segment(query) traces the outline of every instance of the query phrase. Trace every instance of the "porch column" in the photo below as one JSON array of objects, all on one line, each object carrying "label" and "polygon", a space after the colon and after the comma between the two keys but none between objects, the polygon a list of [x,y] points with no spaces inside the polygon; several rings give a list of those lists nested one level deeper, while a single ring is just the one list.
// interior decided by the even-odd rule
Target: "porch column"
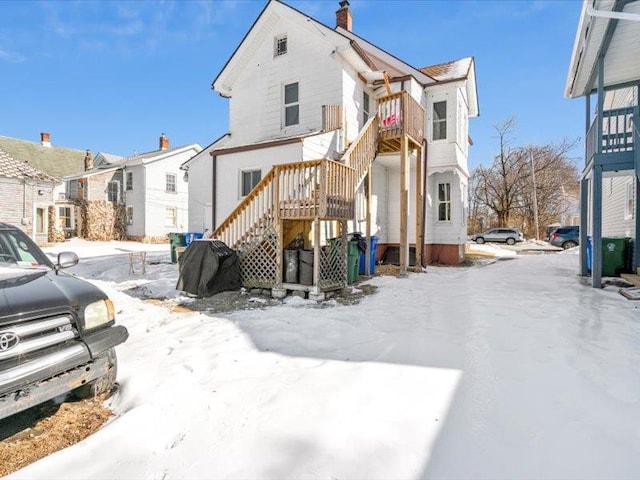
[{"label": "porch column", "polygon": [[320,227],[320,219],[316,216],[314,220],[313,227],[313,250],[314,254],[313,271],[313,293],[320,293]]},{"label": "porch column", "polygon": [[424,197],[423,186],[423,162],[422,147],[418,146],[416,153],[416,174],[415,182],[416,194],[415,201],[416,223],[415,255],[416,261],[416,266],[421,268],[423,264],[422,258],[423,254],[424,237],[423,218],[423,201]]},{"label": "porch column", "polygon": [[365,274],[370,277],[373,266],[371,263],[371,210],[372,200],[372,166],[369,166],[365,181],[365,191],[366,213],[365,218],[366,224],[365,229],[366,241],[365,264]]},{"label": "porch column", "polygon": [[635,235],[632,261],[633,273],[637,273],[637,269],[640,264],[640,84],[636,86],[638,94],[638,104],[634,110],[633,123],[632,123],[634,130],[634,153],[635,175],[635,193],[634,197],[635,211]]},{"label": "porch column", "polygon": [[602,166],[598,165],[602,152],[603,120],[604,94],[604,55],[598,57],[598,72],[597,99],[598,103],[597,112],[597,145],[593,163],[592,187],[593,191],[592,206],[592,285],[595,288],[602,288],[601,278],[602,274]]},{"label": "porch column", "polygon": [[408,151],[408,139],[406,135],[403,135],[401,142],[400,167],[400,243],[399,247],[400,265],[400,276],[406,276],[409,263],[408,225],[409,207],[409,185],[410,173]]},{"label": "porch column", "polygon": [[580,183],[580,216],[579,223],[580,227],[579,236],[579,254],[580,258],[579,271],[579,275],[584,276],[588,276],[587,253],[588,208],[589,194],[589,179],[583,178]]}]

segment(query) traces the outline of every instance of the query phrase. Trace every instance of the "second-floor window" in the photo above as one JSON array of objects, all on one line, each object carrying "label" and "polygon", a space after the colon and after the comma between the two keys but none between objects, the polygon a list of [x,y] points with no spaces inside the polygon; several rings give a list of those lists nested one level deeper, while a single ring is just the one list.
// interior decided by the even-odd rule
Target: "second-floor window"
[{"label": "second-floor window", "polygon": [[446,100],[441,102],[435,102],[433,105],[433,140],[441,140],[447,138],[447,104]]},{"label": "second-floor window", "polygon": [[299,88],[298,82],[284,85],[284,114],[285,126],[299,125]]},{"label": "second-floor window", "polygon": [[176,193],[176,176],[175,174],[167,173],[166,176],[166,192],[169,193]]},{"label": "second-floor window", "polygon": [[133,172],[126,172],[126,190],[129,191],[133,190]]},{"label": "second-floor window", "polygon": [[438,183],[438,221],[451,221],[451,183]]},{"label": "second-floor window", "polygon": [[282,36],[275,37],[274,40],[274,57],[276,57],[284,55],[287,53],[287,36],[285,35],[280,35]]},{"label": "second-floor window", "polygon": [[369,120],[370,116],[370,97],[368,93],[367,92],[363,92],[363,101],[362,105],[363,109],[363,126]]},{"label": "second-floor window", "polygon": [[117,181],[112,181],[108,183],[107,190],[107,200],[113,202],[119,202],[119,197],[120,183]]},{"label": "second-floor window", "polygon": [[243,197],[247,196],[256,185],[260,182],[261,178],[261,170],[247,170],[241,172],[241,196]]}]

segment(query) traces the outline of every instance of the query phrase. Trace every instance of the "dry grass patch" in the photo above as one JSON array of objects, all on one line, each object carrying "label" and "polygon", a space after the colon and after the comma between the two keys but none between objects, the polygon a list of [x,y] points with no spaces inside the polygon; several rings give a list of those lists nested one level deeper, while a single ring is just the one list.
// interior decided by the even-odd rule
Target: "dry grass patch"
[{"label": "dry grass patch", "polygon": [[[79,442],[95,432],[113,415],[111,411],[103,406],[104,398],[100,397],[94,400],[86,400],[74,402],[68,402],[58,405],[49,402],[0,421],[0,433],[2,433],[0,444],[0,477],[12,473],[50,454]],[[10,436],[4,438],[9,431]]]}]

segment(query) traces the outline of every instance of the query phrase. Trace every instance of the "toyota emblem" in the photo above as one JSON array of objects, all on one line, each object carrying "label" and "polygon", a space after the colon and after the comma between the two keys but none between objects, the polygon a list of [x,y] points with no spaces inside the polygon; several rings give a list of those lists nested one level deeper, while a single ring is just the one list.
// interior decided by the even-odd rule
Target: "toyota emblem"
[{"label": "toyota emblem", "polygon": [[4,352],[9,350],[17,346],[20,341],[19,337],[15,334],[11,332],[2,332],[0,335],[0,352]]}]

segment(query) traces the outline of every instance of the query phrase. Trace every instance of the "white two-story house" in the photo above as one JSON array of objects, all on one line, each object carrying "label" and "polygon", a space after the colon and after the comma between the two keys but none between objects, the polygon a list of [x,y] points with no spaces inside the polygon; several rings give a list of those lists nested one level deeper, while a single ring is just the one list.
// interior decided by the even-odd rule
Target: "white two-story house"
[{"label": "white two-story house", "polygon": [[[468,119],[479,114],[473,57],[417,69],[352,32],[352,14],[347,0],[340,2],[334,30],[278,0],[269,1],[214,81],[212,89],[229,100],[229,132],[183,165],[189,176],[189,231],[209,231],[239,251],[246,262],[264,266],[243,268],[244,275],[255,279],[244,284],[268,286],[281,285],[282,250],[297,236],[303,235],[306,248],[313,249],[317,258],[313,284],[317,291],[334,284],[322,273],[333,261],[327,251],[333,249],[330,237],[345,238],[348,232],[357,231],[379,237],[379,255],[388,247],[399,247],[401,272],[412,264],[424,265],[431,261],[454,264],[463,261],[466,237],[467,193]],[[345,273],[337,267],[337,277]]]}]

